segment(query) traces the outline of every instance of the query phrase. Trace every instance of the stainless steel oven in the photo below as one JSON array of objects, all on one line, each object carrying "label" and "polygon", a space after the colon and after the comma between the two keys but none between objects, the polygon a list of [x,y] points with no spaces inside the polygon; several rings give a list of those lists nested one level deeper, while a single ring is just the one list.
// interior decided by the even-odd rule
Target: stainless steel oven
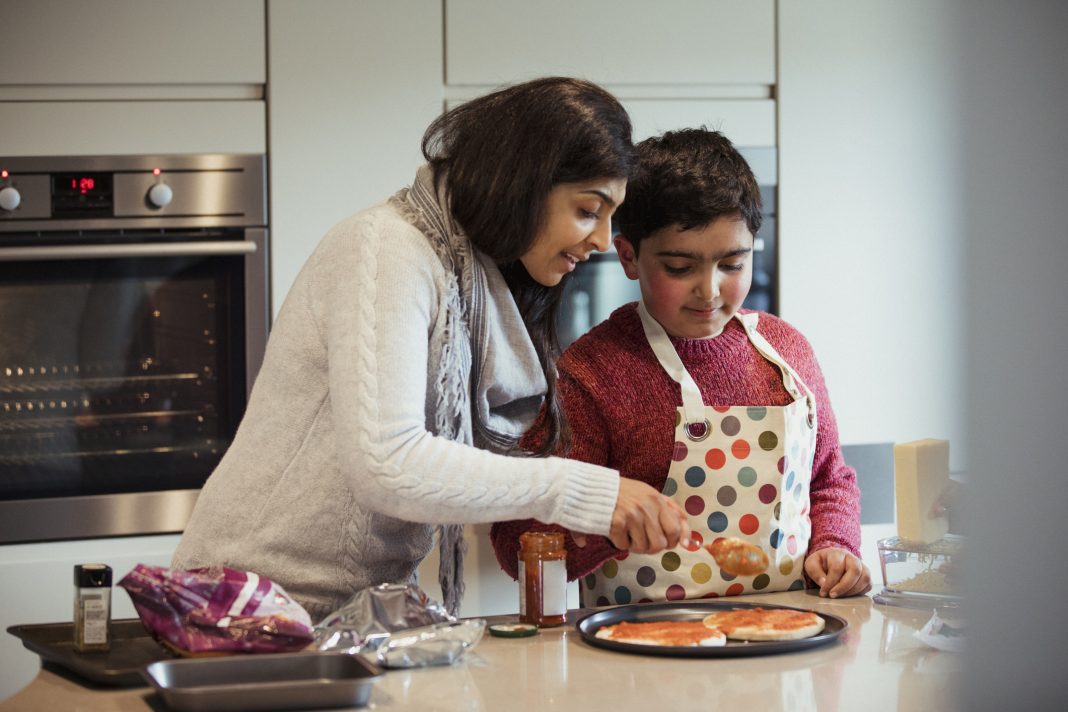
[{"label": "stainless steel oven", "polygon": [[263,354],[269,323],[265,159],[258,155],[0,158],[0,543],[173,532],[183,529],[199,489],[230,444]]}]

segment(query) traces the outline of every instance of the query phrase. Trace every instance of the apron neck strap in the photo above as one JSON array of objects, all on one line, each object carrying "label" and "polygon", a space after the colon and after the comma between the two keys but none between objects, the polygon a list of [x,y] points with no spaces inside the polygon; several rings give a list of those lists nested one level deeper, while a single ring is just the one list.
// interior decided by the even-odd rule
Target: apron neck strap
[{"label": "apron neck strap", "polygon": [[737,313],[735,317],[742,324],[750,341],[763,357],[777,366],[782,374],[784,387],[794,398],[807,397],[811,398],[811,393],[796,372],[757,329],[759,314],[755,312],[744,314]]},{"label": "apron neck strap", "polygon": [[[687,432],[696,439],[703,439],[702,433],[707,435],[709,425],[705,417],[703,398],[695,381],[686,369],[663,327],[648,312],[643,301],[639,300],[637,310],[649,344],[664,370],[680,385]],[[816,408],[814,398],[799,376],[757,329],[759,314],[752,312],[745,314],[737,313],[733,316],[741,323],[750,341],[763,357],[777,366],[782,374],[783,386],[794,399],[804,399],[808,405],[810,425],[814,425]]]},{"label": "apron neck strap", "polygon": [[639,300],[637,309],[649,344],[668,375],[680,385],[687,430],[692,426],[697,429],[705,422],[703,398],[695,381],[686,369],[663,327],[648,312],[643,301]]}]

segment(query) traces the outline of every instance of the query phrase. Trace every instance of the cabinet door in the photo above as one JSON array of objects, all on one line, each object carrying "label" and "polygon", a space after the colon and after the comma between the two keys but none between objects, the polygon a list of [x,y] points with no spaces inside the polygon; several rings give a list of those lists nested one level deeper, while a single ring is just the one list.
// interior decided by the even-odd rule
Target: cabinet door
[{"label": "cabinet door", "polygon": [[182,153],[264,153],[266,149],[266,129],[265,102],[261,101],[56,101],[0,102],[0,126],[3,130],[3,156],[122,155]]},{"label": "cabinet door", "polygon": [[266,75],[264,2],[260,0],[183,0],[179,2],[144,2],[140,0],[95,0],[91,2],[61,2],[57,0],[4,0],[0,16],[0,66],[6,68],[3,84],[18,85],[149,84],[264,84]]},{"label": "cabinet door", "polygon": [[544,75],[573,75],[608,84],[743,84],[770,85],[775,83],[774,0],[675,0],[669,3],[652,3],[641,0],[537,0],[445,0],[446,84],[494,85]]}]

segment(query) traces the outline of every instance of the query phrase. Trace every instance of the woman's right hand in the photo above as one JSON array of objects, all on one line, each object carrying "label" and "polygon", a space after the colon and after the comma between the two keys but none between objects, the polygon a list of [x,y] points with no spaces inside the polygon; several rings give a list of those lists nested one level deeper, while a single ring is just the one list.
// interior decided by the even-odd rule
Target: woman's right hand
[{"label": "woman's right hand", "polygon": [[650,554],[673,548],[681,543],[687,544],[691,537],[686,512],[675,502],[643,482],[621,476],[619,493],[613,514],[609,539],[616,548],[640,554]]}]

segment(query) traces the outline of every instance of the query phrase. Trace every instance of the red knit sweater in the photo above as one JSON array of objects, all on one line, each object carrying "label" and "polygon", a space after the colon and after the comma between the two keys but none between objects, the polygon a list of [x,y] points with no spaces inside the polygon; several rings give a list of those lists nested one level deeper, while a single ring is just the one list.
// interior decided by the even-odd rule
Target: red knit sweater
[{"label": "red knit sweater", "polygon": [[[681,404],[680,388],[663,370],[647,342],[636,307],[633,303],[623,306],[567,349],[558,362],[560,398],[574,434],[574,445],[568,457],[617,469],[624,476],[640,480],[659,490],[664,486],[671,460],[676,410]],[[818,428],[810,491],[812,528],[809,552],[836,546],[859,556],[860,532],[860,503],[855,471],[843,462],[836,423],[823,377],[810,344],[795,328],[773,315],[761,312],[757,328],[801,377],[817,401]],[[719,336],[709,339],[670,339],[701,391],[706,405],[787,405],[791,399],[782,384],[781,372],[752,346],[739,322],[732,318]],[[529,530],[561,530],[532,520],[495,523],[491,530],[491,538],[500,566],[516,579],[519,534]],[[605,537],[590,537],[584,549],[568,539],[568,578],[575,579],[595,570],[616,552]],[[531,448],[545,437],[540,420],[527,434],[520,445]]]}]

